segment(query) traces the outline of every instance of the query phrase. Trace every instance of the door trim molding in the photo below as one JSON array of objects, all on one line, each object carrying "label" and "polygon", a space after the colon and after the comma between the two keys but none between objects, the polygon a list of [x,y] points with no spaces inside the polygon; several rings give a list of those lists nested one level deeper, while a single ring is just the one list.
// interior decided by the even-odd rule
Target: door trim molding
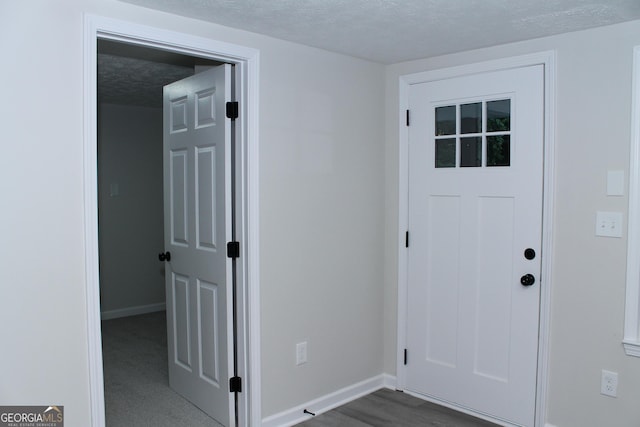
[{"label": "door trim molding", "polygon": [[640,46],[635,46],[633,52],[631,130],[629,176],[629,203],[627,241],[628,239],[626,282],[625,307],[623,346],[626,354],[630,356],[640,357],[640,259],[640,197],[638,193],[640,189],[640,121],[639,117],[640,113]]},{"label": "door trim molding", "polygon": [[547,396],[549,372],[549,343],[551,288],[552,283],[554,190],[555,174],[555,131],[556,51],[547,51],[531,54],[453,67],[403,75],[399,77],[399,193],[397,246],[398,250],[398,301],[396,370],[399,390],[407,384],[403,360],[406,346],[408,267],[405,243],[405,233],[408,228],[408,129],[405,125],[409,89],[412,84],[430,82],[469,75],[537,65],[544,65],[544,132],[543,197],[542,239],[541,282],[538,352],[538,364],[536,396],[535,426],[542,427],[546,418]]},{"label": "door trim molding", "polygon": [[261,421],[260,322],[259,249],[259,164],[258,138],[259,90],[259,50],[201,37],[88,14],[84,18],[84,51],[83,60],[84,106],[84,147],[84,225],[88,358],[91,425],[95,427],[105,427],[104,384],[102,361],[99,285],[97,159],[97,39],[107,39],[167,50],[236,64],[236,95],[241,107],[236,136],[238,151],[236,219],[237,223],[237,240],[241,242],[241,254],[238,265],[238,299],[239,303],[238,362],[239,375],[244,378],[244,392],[239,394],[239,417],[241,425],[258,425]]}]

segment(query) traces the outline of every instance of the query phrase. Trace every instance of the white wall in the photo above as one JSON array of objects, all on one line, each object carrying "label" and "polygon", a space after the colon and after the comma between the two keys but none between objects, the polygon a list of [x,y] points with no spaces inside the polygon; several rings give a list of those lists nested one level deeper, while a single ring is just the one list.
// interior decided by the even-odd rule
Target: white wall
[{"label": "white wall", "polygon": [[[164,279],[164,264],[159,261],[157,254],[164,251],[163,224],[162,108],[101,104],[98,111],[98,180],[101,312],[129,310],[151,305],[163,304],[165,300]],[[117,193],[112,192],[112,185],[117,185]]]},{"label": "white wall", "polygon": [[[383,372],[382,314],[384,154],[384,70],[383,66],[228,28],[135,7],[113,0],[27,0],[0,3],[0,52],[10,65],[2,68],[4,102],[0,105],[0,124],[4,130],[0,168],[4,210],[0,225],[2,265],[5,273],[0,298],[0,336],[4,342],[0,370],[0,403],[5,404],[53,403],[64,405],[68,426],[87,426],[90,419],[87,350],[85,260],[83,233],[83,13],[92,13],[260,49],[260,204],[263,417],[268,416]],[[296,368],[294,356],[295,343],[303,339],[309,342],[309,364]]]},{"label": "white wall", "polygon": [[[384,79],[383,68],[378,65],[292,44],[264,39],[269,43],[261,43],[261,79],[260,192],[262,331],[263,415],[267,416],[381,373],[383,360],[380,333],[382,326],[382,259],[384,240],[380,231],[383,227]],[[309,363],[295,368],[295,343],[307,339]]]},{"label": "white wall", "polygon": [[[640,407],[637,402],[640,391],[640,360],[625,355],[621,345],[623,327],[625,276],[626,239],[595,237],[595,211],[620,211],[626,214],[628,197],[606,197],[606,176],[608,170],[623,170],[628,174],[630,131],[631,81],[633,46],[640,45],[640,20],[630,23],[435,58],[393,65],[387,68],[386,99],[386,204],[385,233],[387,240],[385,259],[385,372],[395,372],[397,264],[398,138],[398,77],[405,74],[549,50],[557,51],[556,163],[555,199],[551,302],[550,370],[547,422],[560,427],[589,426],[636,426],[640,417]],[[618,398],[600,396],[600,374],[602,369],[620,372]]]}]

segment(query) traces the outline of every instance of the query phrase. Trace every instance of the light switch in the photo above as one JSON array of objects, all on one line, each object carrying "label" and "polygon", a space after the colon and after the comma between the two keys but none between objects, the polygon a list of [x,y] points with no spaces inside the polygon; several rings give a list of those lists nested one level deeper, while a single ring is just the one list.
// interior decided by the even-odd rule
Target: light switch
[{"label": "light switch", "polygon": [[612,237],[621,238],[622,236],[622,212],[597,212],[596,221],[596,236]]},{"label": "light switch", "polygon": [[608,171],[607,176],[607,196],[624,196],[624,171]]}]

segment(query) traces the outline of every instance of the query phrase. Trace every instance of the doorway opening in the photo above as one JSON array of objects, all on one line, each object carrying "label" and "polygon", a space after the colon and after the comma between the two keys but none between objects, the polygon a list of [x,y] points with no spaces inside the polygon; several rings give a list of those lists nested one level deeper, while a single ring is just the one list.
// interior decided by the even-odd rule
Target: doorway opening
[{"label": "doorway opening", "polygon": [[162,417],[169,418],[177,413],[192,424],[210,425],[211,419],[168,387],[167,372],[167,327],[165,311],[165,265],[154,255],[164,251],[163,190],[163,121],[162,88],[166,85],[219,65],[221,62],[156,49],[100,39],[98,45],[98,218],[100,273],[100,291],[106,420],[109,424],[121,425],[130,417],[151,420],[163,426]]},{"label": "doorway opening", "polygon": [[[234,206],[236,211],[236,239],[240,244],[240,256],[236,262],[237,292],[236,308],[238,323],[237,374],[242,380],[242,391],[237,396],[237,425],[249,425],[255,420],[260,420],[259,317],[258,248],[257,209],[258,191],[257,112],[257,71],[258,51],[209,39],[88,15],[85,19],[85,57],[84,62],[85,110],[85,257],[86,261],[88,353],[92,426],[105,426],[104,385],[102,351],[99,230],[98,221],[98,77],[98,44],[120,43],[131,49],[155,49],[157,53],[188,57],[198,66],[209,66],[215,63],[228,63],[234,65],[234,97],[239,103],[239,116],[234,126],[237,141],[234,154],[236,195]],[[161,310],[161,301],[149,304],[140,304],[132,311],[107,310],[107,317]],[[128,189],[117,182],[107,182],[106,190],[109,197],[123,197]],[[161,269],[157,252],[150,254],[157,264],[156,270]]]}]

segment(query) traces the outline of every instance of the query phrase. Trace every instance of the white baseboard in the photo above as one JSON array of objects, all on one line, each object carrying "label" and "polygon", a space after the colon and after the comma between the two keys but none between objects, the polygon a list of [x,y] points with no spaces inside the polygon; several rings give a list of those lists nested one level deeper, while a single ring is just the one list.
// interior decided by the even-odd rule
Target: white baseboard
[{"label": "white baseboard", "polygon": [[[387,374],[382,374],[358,383],[357,383],[290,409],[274,415],[267,417],[262,420],[262,427],[289,427],[304,421],[311,419],[313,415],[303,413],[305,409],[315,414],[316,416],[368,394],[383,388],[395,390],[397,387],[397,377]],[[556,426],[546,422],[543,427],[556,427]],[[424,399],[424,396],[416,396]],[[457,407],[452,409],[460,410]],[[478,416],[476,413],[471,415]],[[408,394],[413,395],[409,391]],[[441,402],[435,402],[441,404]]]},{"label": "white baseboard", "polygon": [[394,390],[398,389],[397,388],[397,378],[398,377],[387,374],[382,374],[383,380],[383,387],[386,388]]},{"label": "white baseboard", "polygon": [[106,320],[130,316],[143,314],[160,311],[164,311],[166,307],[165,303],[156,303],[158,304],[153,304],[131,307],[120,309],[105,311],[101,311],[101,319]]},{"label": "white baseboard", "polygon": [[396,378],[387,374],[382,374],[377,376],[352,385],[314,400],[308,402],[290,409],[263,419],[262,424],[263,427],[288,427],[309,419],[314,416],[303,412],[305,409],[317,415],[328,411],[363,396],[383,388],[395,389]]}]

